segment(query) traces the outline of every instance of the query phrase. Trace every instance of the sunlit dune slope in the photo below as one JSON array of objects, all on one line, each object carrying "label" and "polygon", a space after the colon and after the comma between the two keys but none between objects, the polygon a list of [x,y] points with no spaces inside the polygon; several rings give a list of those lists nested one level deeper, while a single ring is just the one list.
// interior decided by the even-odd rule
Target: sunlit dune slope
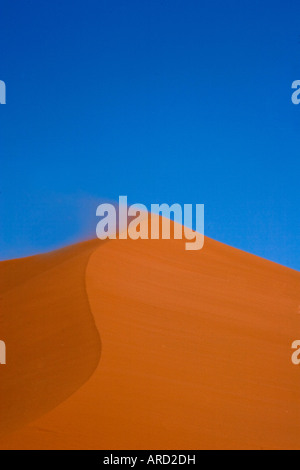
[{"label": "sunlit dune slope", "polygon": [[[129,449],[300,448],[300,371],[291,361],[291,343],[299,337],[300,328],[299,303],[299,273],[207,239],[202,251],[185,251],[183,240],[114,240],[98,245],[89,245],[90,254],[85,274],[86,292],[102,345],[101,359],[93,375],[77,392],[54,409],[30,424],[0,440],[0,448],[63,449]],[[73,308],[81,310],[76,291],[67,286],[79,260],[83,265],[86,258],[86,244],[73,247],[73,255],[52,269],[30,279],[30,290],[23,282],[10,304],[8,324],[15,318],[10,326],[15,335],[16,320],[24,323],[24,311],[20,312],[19,305],[23,296],[29,300],[25,312],[37,312],[33,292],[43,300],[45,316],[44,332],[50,339],[62,334],[61,316],[54,312],[49,331],[46,320],[54,308],[45,309],[45,304],[63,305],[69,321],[65,335],[70,327]],[[55,402],[66,384],[58,379],[56,388],[52,386],[62,369],[72,385],[64,395],[70,394],[79,384],[79,371],[84,370],[83,357],[90,363],[90,374],[98,359],[98,339],[87,315],[87,328],[93,339],[90,343],[79,336],[82,332],[75,328],[68,343],[59,350],[46,375],[53,378],[50,386],[35,391],[33,402],[40,401],[39,414],[54,405],[42,407],[43,400]],[[6,417],[15,420],[15,405],[19,403],[13,395]],[[36,371],[43,357],[40,342],[35,348],[38,356],[31,369]],[[56,291],[59,287],[69,292],[69,298],[57,298]],[[0,387],[6,380],[3,374]],[[10,393],[16,393],[12,384]],[[23,341],[21,332],[17,339]],[[76,384],[70,380],[76,376]],[[32,348],[29,337],[28,349]]]}]

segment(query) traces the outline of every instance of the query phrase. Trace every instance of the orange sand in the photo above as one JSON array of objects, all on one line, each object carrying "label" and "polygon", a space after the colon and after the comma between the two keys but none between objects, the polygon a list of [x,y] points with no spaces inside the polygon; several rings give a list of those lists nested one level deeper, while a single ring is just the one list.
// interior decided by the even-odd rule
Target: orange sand
[{"label": "orange sand", "polygon": [[0,336],[7,344],[7,366],[0,366],[0,449],[260,449],[300,449],[300,369],[291,362],[291,344],[300,335],[299,294],[300,273],[207,239],[202,251],[184,251],[184,241],[127,240],[83,243],[53,254],[0,263]]}]

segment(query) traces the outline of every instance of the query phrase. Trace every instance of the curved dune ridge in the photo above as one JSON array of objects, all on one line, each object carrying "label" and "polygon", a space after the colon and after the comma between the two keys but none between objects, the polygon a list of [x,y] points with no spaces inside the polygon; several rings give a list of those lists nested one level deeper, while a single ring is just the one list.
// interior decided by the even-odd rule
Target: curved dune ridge
[{"label": "curved dune ridge", "polygon": [[0,366],[0,449],[259,449],[300,449],[300,371],[291,361],[291,344],[299,335],[300,328],[299,303],[299,273],[206,238],[203,251],[185,251],[183,240],[112,240],[104,243],[98,241],[83,243],[55,253],[0,264],[1,334],[7,345],[7,366]]},{"label": "curved dune ridge", "polygon": [[100,358],[101,346],[99,335],[91,313],[85,287],[85,272],[89,257],[99,243],[91,242],[57,251],[51,254],[0,263],[0,327],[1,339],[5,339],[7,350],[7,366],[0,366],[0,443],[2,436],[25,425],[53,408],[71,395],[89,378],[96,368]]}]

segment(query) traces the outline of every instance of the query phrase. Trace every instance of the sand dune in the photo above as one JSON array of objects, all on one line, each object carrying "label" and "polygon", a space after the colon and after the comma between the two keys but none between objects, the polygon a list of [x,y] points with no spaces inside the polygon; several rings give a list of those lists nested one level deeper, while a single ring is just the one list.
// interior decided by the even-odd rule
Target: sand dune
[{"label": "sand dune", "polygon": [[1,388],[0,416],[0,449],[245,449],[249,448],[300,449],[300,369],[291,363],[291,344],[299,335],[300,328],[299,303],[299,273],[213,241],[206,238],[204,250],[196,252],[184,251],[182,240],[123,240],[84,243],[53,254],[0,264],[1,290],[1,331],[7,343],[8,365],[0,368]]},{"label": "sand dune", "polygon": [[100,357],[101,343],[90,309],[85,287],[85,271],[89,256],[95,243],[76,246],[52,254],[0,263],[0,329],[7,346],[7,366],[0,366],[0,437],[10,431],[17,429],[55,407],[81,386],[90,376],[97,366]]}]

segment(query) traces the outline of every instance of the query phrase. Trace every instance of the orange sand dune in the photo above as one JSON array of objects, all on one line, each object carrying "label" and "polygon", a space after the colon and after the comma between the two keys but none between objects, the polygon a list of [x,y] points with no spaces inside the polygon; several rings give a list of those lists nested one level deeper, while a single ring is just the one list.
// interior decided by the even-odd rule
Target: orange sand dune
[{"label": "orange sand dune", "polygon": [[96,242],[65,249],[52,254],[0,263],[0,337],[5,340],[7,348],[7,365],[0,367],[0,440],[3,435],[30,422],[56,406],[78,389],[91,376],[99,361],[101,346],[100,339],[90,310],[85,288],[85,271],[89,256]]},{"label": "orange sand dune", "polygon": [[291,362],[291,344],[300,334],[299,294],[299,273],[207,239],[202,251],[184,251],[184,241],[176,240],[112,240],[105,243],[93,242],[78,245],[51,255],[0,264],[1,290],[1,336],[7,343],[8,365],[0,367],[0,417],[0,449],[257,449],[300,449],[300,369]]}]

